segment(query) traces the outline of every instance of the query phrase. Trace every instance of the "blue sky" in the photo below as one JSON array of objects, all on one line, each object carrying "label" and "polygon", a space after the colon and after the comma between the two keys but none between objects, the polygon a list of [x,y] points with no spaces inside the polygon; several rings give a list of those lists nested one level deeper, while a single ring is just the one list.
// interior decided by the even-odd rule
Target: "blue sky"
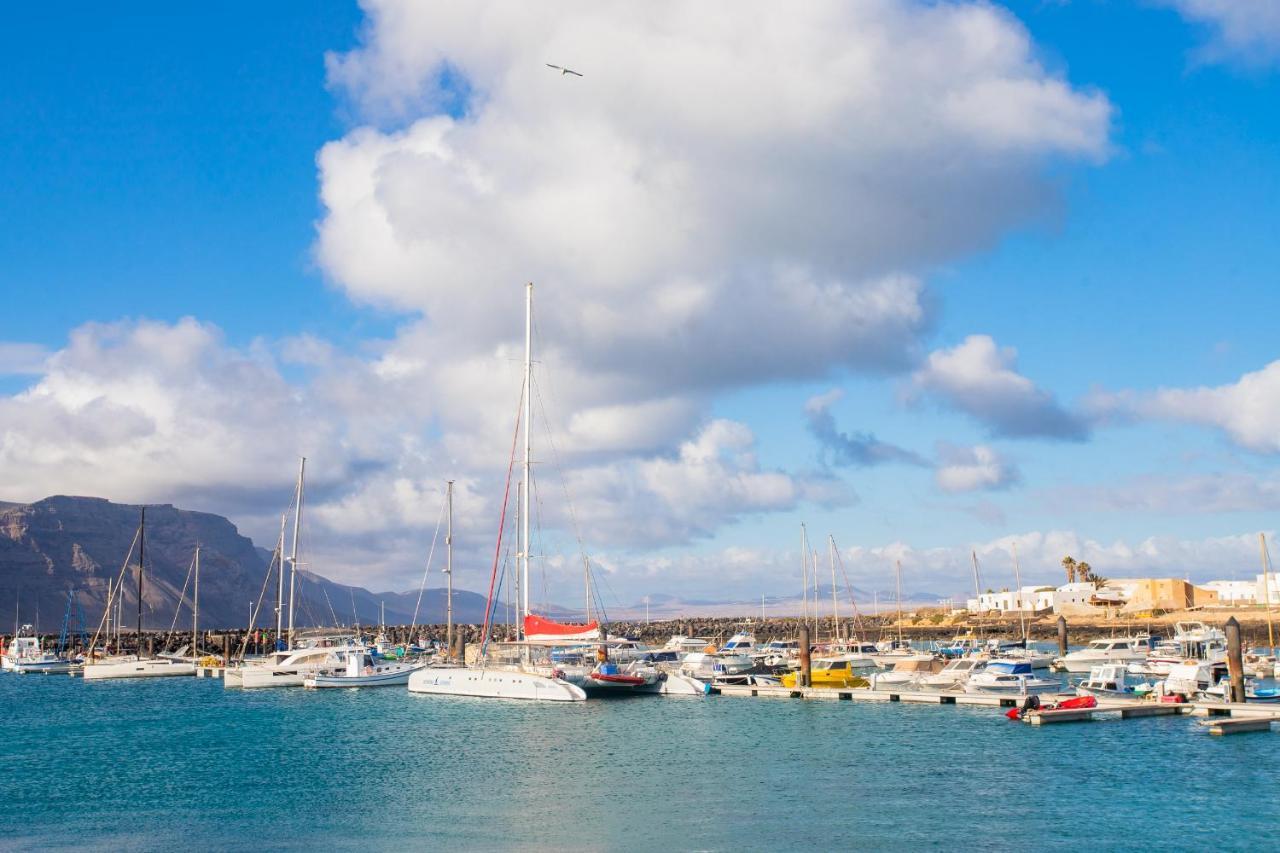
[{"label": "blue sky", "polygon": [[[617,7],[518,23],[525,13],[499,4],[482,39],[471,24],[481,11],[449,4],[429,10],[388,3],[227,5],[200,12],[142,3],[123,11],[46,6],[11,9],[0,52],[0,282],[9,310],[0,314],[0,343],[43,362],[2,375],[0,469],[22,500],[67,490],[132,500],[187,501],[230,516],[261,539],[299,452],[318,457],[315,547],[328,573],[377,586],[416,578],[444,476],[467,480],[478,587],[497,500],[509,368],[475,374],[477,358],[519,338],[519,302],[468,278],[546,276],[549,345],[574,340],[547,359],[566,404],[561,413],[588,546],[601,552],[622,595],[719,589],[718,568],[736,548],[751,552],[736,585],[744,596],[789,589],[799,522],[851,549],[869,585],[880,583],[895,552],[916,565],[915,589],[954,590],[971,545],[1002,555],[1001,537],[1027,537],[1028,573],[1049,576],[1063,543],[1112,562],[1112,573],[1233,574],[1250,571],[1243,538],[1274,527],[1276,443],[1256,438],[1258,420],[1280,417],[1273,385],[1188,403],[1158,390],[1227,387],[1274,362],[1280,259],[1280,27],[1262,13],[1242,43],[1235,9],[1217,18],[1189,3],[1015,2],[1006,7],[957,4],[1009,41],[960,73],[1044,81],[1035,106],[986,101],[981,142],[938,130],[895,178],[893,160],[801,134],[746,129],[755,119],[678,92],[664,105],[632,79],[625,98],[592,89],[601,74],[581,78],[584,107],[535,74],[538,57],[600,65],[600,56],[574,44],[588,26],[643,54],[645,33],[611,19]],[[781,373],[694,342],[669,390],[640,366],[684,326],[607,335],[578,300],[648,321],[650,297],[688,279],[763,281],[781,260],[839,278],[851,294],[888,275],[916,280],[928,321],[876,320],[874,353],[815,342],[813,352],[767,328],[762,343],[795,364]],[[909,213],[942,222],[938,237],[907,235],[904,248],[881,260],[871,236],[747,239],[770,212],[753,213],[742,174],[711,178],[718,164],[693,150],[709,140],[732,161],[750,164],[766,138],[785,159],[884,180],[889,198],[919,193]],[[922,372],[929,355],[958,349],[972,336],[989,336],[1032,390],[1020,404],[1055,408],[1087,424],[1085,440],[1001,433],[991,415]],[[578,151],[561,163],[508,140],[553,138],[577,121],[571,140],[599,134],[621,152],[688,147],[687,156],[635,166],[644,195],[591,198],[614,168]],[[870,433],[923,462],[838,466],[806,427],[806,401],[835,388],[844,393],[828,407],[841,432]],[[849,40],[879,26],[907,52],[974,31],[933,21],[926,5],[902,2],[851,13]],[[128,435],[85,436],[95,394],[124,412],[165,411],[144,454],[109,450]],[[961,491],[939,488],[946,449],[992,451],[1006,478]],[[919,121],[911,101],[947,84],[907,64],[877,84],[888,117]],[[790,165],[775,177],[779,200],[794,192],[832,223],[864,202],[824,198],[822,172]],[[744,209],[742,221],[673,248],[691,198],[701,210]],[[569,198],[627,219],[616,235],[590,215],[548,232]],[[711,44],[745,38],[708,14],[680,20]],[[631,427],[598,442],[570,425],[611,412]],[[194,388],[226,409],[226,422],[198,420],[181,394]],[[665,40],[646,47],[675,57],[720,86],[714,56],[691,59]],[[141,362],[188,352],[192,374],[132,372]],[[780,81],[770,108],[783,131],[802,95]],[[564,510],[547,509],[551,548],[572,551]],[[116,354],[129,379],[95,378],[86,366]],[[63,356],[74,333],[91,323],[115,325]],[[74,450],[43,464],[37,433],[57,442]],[[487,169],[483,206],[458,188]],[[710,441],[714,472],[680,449]],[[743,320],[729,341],[761,333],[759,318]],[[552,581],[570,588],[572,571],[552,563]],[[707,431],[714,419],[741,425],[747,433]],[[131,476],[140,458],[169,473]],[[719,103],[743,98],[726,82]],[[947,242],[974,221],[976,235]]]}]

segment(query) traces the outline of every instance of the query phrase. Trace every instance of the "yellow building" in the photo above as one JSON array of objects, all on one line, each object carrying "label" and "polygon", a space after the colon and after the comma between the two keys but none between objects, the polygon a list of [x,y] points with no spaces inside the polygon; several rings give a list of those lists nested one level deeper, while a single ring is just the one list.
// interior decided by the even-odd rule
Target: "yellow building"
[{"label": "yellow building", "polygon": [[1128,599],[1123,609],[1124,612],[1175,611],[1218,604],[1219,595],[1216,591],[1196,586],[1186,580],[1174,578],[1144,579],[1127,580],[1123,583],[1130,588]]}]

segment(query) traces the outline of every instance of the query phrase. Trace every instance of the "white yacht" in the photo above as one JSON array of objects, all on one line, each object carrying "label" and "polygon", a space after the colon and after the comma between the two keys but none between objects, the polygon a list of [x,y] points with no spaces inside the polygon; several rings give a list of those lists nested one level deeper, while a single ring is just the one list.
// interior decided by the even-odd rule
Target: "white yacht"
[{"label": "white yacht", "polygon": [[86,661],[81,671],[85,681],[97,680],[166,677],[195,676],[195,662],[174,660],[166,658],[131,655]]},{"label": "white yacht", "polygon": [[248,689],[303,686],[306,678],[318,675],[336,675],[346,672],[348,653],[367,654],[365,645],[356,636],[341,634],[323,634],[302,639],[295,648],[275,651],[263,658],[228,667],[224,674],[224,687]]},{"label": "white yacht", "polygon": [[741,654],[752,655],[756,649],[756,638],[752,634],[745,632],[737,632],[719,649],[721,653]]},{"label": "white yacht", "polygon": [[966,692],[981,693],[1016,694],[1022,695],[1046,692],[1057,692],[1062,686],[1059,681],[1036,676],[1030,664],[1026,661],[1000,658],[989,661],[983,669],[970,677],[965,685]]},{"label": "white yacht", "polygon": [[42,650],[39,638],[35,636],[31,625],[23,625],[0,657],[0,668],[22,674],[38,673],[42,674],[69,673],[79,671],[83,660]]},{"label": "white yacht", "polygon": [[303,678],[303,686],[309,688],[348,688],[394,686],[405,686],[413,672],[425,667],[426,663],[410,663],[377,659],[366,651],[351,650],[346,653],[346,665],[344,671],[332,674],[318,672]]},{"label": "white yacht", "polygon": [[1054,668],[1071,673],[1087,673],[1096,665],[1111,663],[1128,664],[1146,660],[1150,647],[1150,637],[1145,635],[1091,640],[1085,648],[1070,652],[1063,657],[1054,659]]},{"label": "white yacht", "polygon": [[681,660],[680,671],[701,680],[707,680],[717,674],[737,674],[751,671],[756,666],[752,656],[744,653],[724,653],[716,651],[701,651],[688,654]]},{"label": "white yacht", "polygon": [[890,670],[871,674],[868,678],[872,689],[915,689],[925,677],[940,673],[944,665],[942,660],[930,654],[917,653],[913,656],[902,658],[896,662]]},{"label": "white yacht", "polygon": [[963,690],[972,675],[982,671],[988,663],[985,659],[974,657],[963,657],[949,660],[939,672],[924,676],[918,680],[918,686],[922,689],[941,691],[952,691]]},{"label": "white yacht", "polygon": [[1226,662],[1226,636],[1222,630],[1210,627],[1201,622],[1180,622],[1175,625],[1175,635],[1169,640],[1158,644],[1144,660],[1129,664],[1130,673],[1163,677],[1168,675],[1171,666],[1190,661],[1198,661],[1212,664]]}]

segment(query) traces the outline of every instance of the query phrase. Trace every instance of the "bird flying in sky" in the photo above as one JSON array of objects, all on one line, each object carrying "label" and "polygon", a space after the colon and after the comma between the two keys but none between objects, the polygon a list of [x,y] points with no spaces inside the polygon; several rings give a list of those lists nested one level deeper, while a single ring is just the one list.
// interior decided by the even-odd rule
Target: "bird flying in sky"
[{"label": "bird flying in sky", "polygon": [[550,63],[546,63],[547,66],[560,71],[562,76],[569,74],[581,77],[584,75],[576,71],[556,65]]}]

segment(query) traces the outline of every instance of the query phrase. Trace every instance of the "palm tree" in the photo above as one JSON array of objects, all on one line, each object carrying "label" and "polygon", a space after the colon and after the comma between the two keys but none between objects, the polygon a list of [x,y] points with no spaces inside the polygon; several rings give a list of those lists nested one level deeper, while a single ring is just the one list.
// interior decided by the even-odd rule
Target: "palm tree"
[{"label": "palm tree", "polygon": [[1107,580],[1094,573],[1091,566],[1086,562],[1082,561],[1077,564],[1077,572],[1082,582],[1090,582],[1100,588]]},{"label": "palm tree", "polygon": [[1063,558],[1061,562],[1066,572],[1068,584],[1074,583],[1076,578],[1077,564],[1073,557],[1068,555]]}]

